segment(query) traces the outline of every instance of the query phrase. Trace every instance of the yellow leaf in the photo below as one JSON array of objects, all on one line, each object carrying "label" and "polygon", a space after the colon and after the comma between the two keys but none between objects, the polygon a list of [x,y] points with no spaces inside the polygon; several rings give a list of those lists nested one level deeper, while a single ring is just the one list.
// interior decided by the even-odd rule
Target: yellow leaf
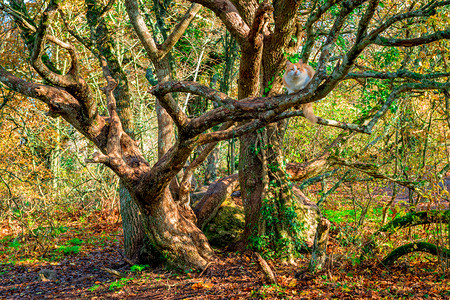
[{"label": "yellow leaf", "polygon": [[192,285],[192,289],[196,290],[197,289],[210,289],[212,288],[214,284],[210,282],[198,282]]},{"label": "yellow leaf", "polygon": [[289,287],[293,287],[297,286],[297,279],[294,278],[294,279],[290,281],[288,285]]}]

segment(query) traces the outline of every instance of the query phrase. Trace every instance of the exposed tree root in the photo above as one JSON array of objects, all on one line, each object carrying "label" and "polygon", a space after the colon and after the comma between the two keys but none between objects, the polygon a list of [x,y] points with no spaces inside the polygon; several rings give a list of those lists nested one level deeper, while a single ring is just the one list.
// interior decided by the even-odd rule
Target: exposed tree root
[{"label": "exposed tree root", "polygon": [[440,248],[433,244],[424,242],[415,242],[413,243],[407,244],[399,247],[394,250],[388,255],[384,258],[381,264],[386,266],[391,264],[396,261],[400,257],[410,253],[419,251],[428,253],[434,255],[443,255],[448,258],[450,257],[450,250],[444,248]]}]

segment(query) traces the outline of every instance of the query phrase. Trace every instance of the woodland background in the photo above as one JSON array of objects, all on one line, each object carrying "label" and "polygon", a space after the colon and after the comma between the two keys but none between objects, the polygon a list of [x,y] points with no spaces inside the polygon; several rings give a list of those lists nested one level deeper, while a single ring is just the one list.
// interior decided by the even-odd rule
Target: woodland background
[{"label": "woodland background", "polygon": [[[316,203],[325,218],[331,221],[327,264],[319,270],[309,271],[310,250],[295,254],[296,265],[283,264],[276,252],[262,248],[258,249],[276,274],[277,284],[270,284],[263,274],[250,250],[233,249],[243,231],[244,215],[240,193],[231,191],[214,219],[204,230],[219,259],[201,271],[180,271],[166,266],[155,268],[139,264],[130,266],[123,254],[123,240],[121,224],[118,177],[105,165],[86,163],[97,148],[69,124],[50,113],[46,104],[13,91],[0,82],[0,299],[51,298],[120,298],[176,299],[323,298],[450,298],[449,265],[450,232],[449,227],[450,147],[450,90],[417,90],[399,96],[369,134],[355,133],[327,157],[327,167],[308,179],[293,180],[311,202]],[[237,100],[240,50],[238,44],[215,14],[202,7],[169,54],[173,79],[194,81],[222,92]],[[157,83],[153,66],[136,37],[122,1],[110,1],[103,17],[115,42],[112,49],[127,76],[131,102],[129,106],[138,147],[151,166],[158,161],[158,129],[155,98],[148,90]],[[357,60],[354,68],[363,71],[394,72],[404,64],[416,74],[440,73],[439,81],[448,84],[450,44],[448,38],[450,7],[446,3],[433,15],[419,22],[405,26],[406,36],[423,36],[440,30],[448,32],[446,38],[412,48],[373,46]],[[344,81],[314,106],[315,114],[327,119],[350,123],[362,116],[367,115],[390,95],[397,77],[365,78]],[[58,4],[65,16],[56,18],[49,30],[55,36],[76,46],[82,74],[94,93],[101,114],[108,115],[107,99],[101,90],[106,83],[102,68],[90,50],[80,45],[66,28],[71,28],[78,36],[89,36],[89,27],[85,25],[85,2],[70,0]],[[321,156],[342,132],[342,128],[310,124],[303,117],[292,117],[287,124],[283,142],[284,162],[302,166]],[[18,27],[7,12],[10,2],[0,0],[0,66],[29,81],[38,81],[37,76],[28,63],[29,56]],[[236,173],[239,168],[239,138],[219,142],[206,161],[196,169],[192,181],[192,201],[217,179]],[[190,6],[190,2],[177,0],[144,0],[140,7],[157,42],[164,41]],[[190,117],[201,115],[217,105],[200,96],[177,93],[174,98]],[[386,224],[424,210],[435,214],[418,226],[394,225],[394,232],[380,234]],[[71,61],[66,51],[48,42],[45,49],[57,69],[68,70]],[[379,18],[393,11],[400,11],[428,1],[384,1],[379,1]],[[384,260],[395,248],[412,244],[411,253],[389,261]],[[335,52],[346,51],[353,40],[344,33],[337,38]],[[30,1],[25,4],[36,16],[41,15],[48,3],[44,1]],[[376,251],[367,259],[361,251],[376,237]],[[320,50],[316,49],[309,61],[313,68]],[[191,153],[190,163],[201,153],[202,146]],[[301,58],[301,47],[297,54],[289,54],[292,60]],[[326,13],[337,15],[337,6]],[[292,39],[306,40],[306,33]],[[48,277],[43,270],[56,272]],[[307,18],[299,11],[299,18]]]}]

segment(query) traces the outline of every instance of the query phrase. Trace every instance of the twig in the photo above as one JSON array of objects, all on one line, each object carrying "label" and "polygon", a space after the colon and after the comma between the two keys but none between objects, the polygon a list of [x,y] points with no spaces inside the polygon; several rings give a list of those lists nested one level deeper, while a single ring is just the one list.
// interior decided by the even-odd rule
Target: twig
[{"label": "twig", "polygon": [[208,262],[208,263],[204,269],[203,270],[198,277],[201,277],[211,264],[211,262]]},{"label": "twig", "polygon": [[125,256],[126,255],[119,250],[116,251],[121,255],[121,256],[123,260],[131,266],[134,266],[136,263],[131,260]]},{"label": "twig", "polygon": [[118,271],[108,268],[104,267],[100,267],[100,269],[108,273],[117,277],[123,278],[127,276],[126,275]]}]

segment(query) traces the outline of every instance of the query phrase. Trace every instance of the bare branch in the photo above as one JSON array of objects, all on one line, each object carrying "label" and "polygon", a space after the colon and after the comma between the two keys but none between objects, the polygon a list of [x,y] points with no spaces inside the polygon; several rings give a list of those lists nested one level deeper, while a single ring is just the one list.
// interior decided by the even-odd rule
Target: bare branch
[{"label": "bare branch", "polygon": [[407,13],[398,14],[393,16],[387,20],[381,25],[370,33],[365,40],[372,42],[379,36],[379,34],[383,32],[391,26],[396,23],[403,20],[408,19],[422,17],[429,17],[437,13],[436,8],[444,6],[450,4],[450,1],[432,1],[428,3],[416,10],[405,12]]},{"label": "bare branch", "polygon": [[121,158],[121,140],[122,134],[125,134],[119,117],[116,110],[116,100],[113,93],[114,89],[117,87],[118,83],[112,76],[109,69],[108,70],[106,59],[102,56],[101,61],[103,73],[107,81],[107,86],[103,90],[106,96],[107,100],[107,105],[110,117],[109,120],[109,129],[107,147],[107,156],[114,158]]},{"label": "bare branch", "polygon": [[437,13],[435,8],[450,4],[450,1],[434,1],[427,4],[416,10],[394,15],[377,28],[373,30],[362,39],[359,43],[355,43],[349,51],[345,55],[340,66],[335,68],[333,72],[323,84],[317,89],[316,94],[319,98],[325,97],[330,91],[334,89],[338,82],[340,82],[348,73],[353,66],[356,59],[368,45],[372,44],[375,39],[384,31],[397,22],[407,19],[421,17],[428,17]]},{"label": "bare branch", "polygon": [[350,162],[346,160],[333,157],[333,162],[338,165],[347,167],[364,173],[375,178],[384,179],[393,182],[410,189],[422,196],[424,196],[424,192],[419,188],[417,187],[415,182],[410,181],[406,181],[391,177],[380,172],[379,171],[377,166],[369,164],[356,162]]},{"label": "bare branch", "polygon": [[88,49],[96,56],[98,57],[99,56],[98,52],[94,46],[91,40],[87,38],[83,37],[78,34],[72,29],[70,27],[65,16],[64,12],[60,9],[58,9],[59,12],[62,20],[67,31],[74,37],[83,45]]},{"label": "bare branch", "polygon": [[394,38],[390,39],[383,37],[379,36],[374,40],[374,44],[385,46],[392,46],[409,47],[413,47],[430,43],[440,40],[445,39],[450,39],[450,30],[445,30],[441,31],[438,31],[432,34],[427,35],[416,38],[406,39],[396,39]]},{"label": "bare branch", "polygon": [[202,6],[198,4],[192,4],[188,10],[180,21],[175,27],[171,33],[160,47],[158,56],[161,57],[165,56],[171,50],[178,40],[182,37],[186,30],[188,26],[194,18]]},{"label": "bare branch", "polygon": [[358,26],[357,34],[356,35],[356,39],[355,43],[359,43],[365,35],[368,27],[373,16],[379,4],[379,0],[370,0],[369,4],[365,13],[360,20]]},{"label": "bare branch", "polygon": [[140,40],[146,51],[148,56],[152,59],[156,59],[158,56],[158,49],[154,39],[152,35],[148,29],[142,16],[139,10],[138,2],[135,0],[125,0],[125,6],[131,22]]},{"label": "bare branch", "polygon": [[418,81],[421,80],[426,80],[446,77],[450,77],[450,72],[443,73],[439,73],[421,74],[402,69],[395,72],[384,72],[368,71],[360,73],[349,73],[345,78],[345,80],[350,79],[362,79],[366,78],[387,79],[409,79]]},{"label": "bare branch", "polygon": [[107,12],[111,9],[115,2],[115,0],[109,0],[107,4],[103,9],[101,13],[100,13],[98,18],[101,19],[99,18],[104,18]]},{"label": "bare branch", "polygon": [[338,38],[340,31],[344,25],[347,18],[352,11],[362,4],[368,0],[357,0],[353,1],[346,1],[342,3],[342,7],[338,16],[337,16],[333,25],[322,48],[321,56],[320,55],[316,72],[319,73],[323,72],[325,70],[329,60],[331,56],[332,51],[335,46],[337,38]]},{"label": "bare branch", "polygon": [[309,15],[308,19],[305,25],[306,38],[306,42],[303,46],[302,53],[302,59],[305,64],[307,62],[311,51],[314,45],[315,41],[313,29],[313,25],[320,19],[322,15],[326,12],[333,6],[343,1],[344,0],[336,0],[332,1],[327,1],[315,11]]},{"label": "bare branch", "polygon": [[392,104],[399,96],[402,93],[413,90],[438,90],[438,89],[442,90],[450,88],[450,82],[444,83],[433,82],[424,80],[420,83],[407,83],[400,86],[394,89],[389,96],[378,112],[374,116],[367,126],[367,131],[370,132],[379,119],[384,115]]}]

